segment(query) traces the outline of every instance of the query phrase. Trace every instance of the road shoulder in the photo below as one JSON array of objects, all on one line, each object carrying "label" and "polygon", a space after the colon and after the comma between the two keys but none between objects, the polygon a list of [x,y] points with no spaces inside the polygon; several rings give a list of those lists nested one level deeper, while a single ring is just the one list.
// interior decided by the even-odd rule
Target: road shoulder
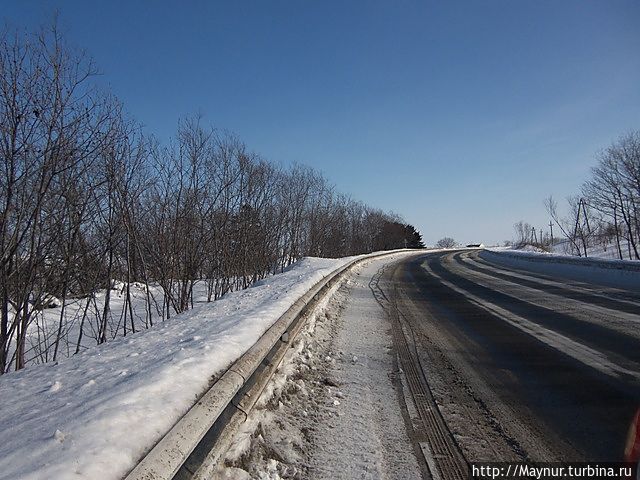
[{"label": "road shoulder", "polygon": [[405,411],[389,322],[384,311],[372,296],[368,281],[388,259],[373,261],[349,274],[345,280],[316,312],[294,347],[258,407],[252,411],[228,453],[225,465],[213,478],[308,478],[312,479],[365,478],[415,479],[425,475],[424,465],[420,465],[415,447],[408,434],[408,416]]}]

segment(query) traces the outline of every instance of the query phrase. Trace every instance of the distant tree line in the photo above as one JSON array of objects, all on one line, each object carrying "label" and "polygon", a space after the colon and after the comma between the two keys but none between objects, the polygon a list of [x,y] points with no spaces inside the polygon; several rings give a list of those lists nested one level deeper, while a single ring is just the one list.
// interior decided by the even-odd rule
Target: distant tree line
[{"label": "distant tree line", "polygon": [[[548,250],[555,243],[561,239],[567,246],[568,251],[574,255],[588,257],[590,248],[598,248],[615,252],[614,258],[640,260],[640,130],[622,136],[597,155],[597,164],[591,171],[591,176],[581,187],[580,194],[567,197],[567,216],[560,215],[557,202],[551,197],[545,199],[545,207],[551,218],[551,225],[548,231],[538,230],[524,222],[519,222],[515,225],[517,245],[532,244]],[[555,226],[555,235],[552,233]]]},{"label": "distant tree line", "polygon": [[[143,132],[139,125],[127,117],[119,100],[93,86],[91,79],[98,72],[90,59],[67,46],[54,26],[35,35],[24,35],[5,29],[0,38],[0,238],[0,373],[24,367],[27,360],[49,361],[78,352],[88,339],[97,344],[149,327],[194,306],[194,285],[204,283],[209,301],[277,272],[304,256],[337,257],[390,249],[423,246],[420,234],[396,215],[388,214],[338,193],[320,173],[306,166],[280,167],[252,152],[235,136],[207,127],[197,116],[180,121],[175,137],[165,146]],[[56,304],[60,313],[55,325],[33,325],[43,309]],[[131,288],[144,292],[144,313],[134,312]],[[64,311],[72,300],[79,313],[72,328]],[[112,307],[114,291],[122,299],[116,312]]]}]

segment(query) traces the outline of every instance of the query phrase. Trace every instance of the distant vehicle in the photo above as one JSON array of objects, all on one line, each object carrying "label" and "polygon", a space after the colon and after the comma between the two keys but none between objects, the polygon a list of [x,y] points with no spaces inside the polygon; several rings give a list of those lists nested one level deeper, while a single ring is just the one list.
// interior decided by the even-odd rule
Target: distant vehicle
[{"label": "distant vehicle", "polygon": [[484,248],[484,244],[480,243],[478,244],[469,244],[465,246],[468,248]]}]

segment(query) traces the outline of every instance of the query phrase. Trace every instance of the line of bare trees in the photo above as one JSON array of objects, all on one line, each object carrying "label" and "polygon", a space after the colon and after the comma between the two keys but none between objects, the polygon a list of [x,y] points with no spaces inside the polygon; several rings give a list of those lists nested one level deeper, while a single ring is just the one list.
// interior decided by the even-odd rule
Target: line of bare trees
[{"label": "line of bare trees", "polygon": [[556,202],[552,198],[548,198],[545,203],[547,210],[564,237],[567,239],[572,253],[585,257],[589,255],[589,249],[593,247],[614,250],[616,258],[640,260],[640,132],[635,131],[622,136],[607,148],[598,154],[598,163],[592,170],[591,178],[583,184],[579,196],[568,197],[568,216],[561,219],[558,214]]},{"label": "line of bare trees", "polygon": [[238,138],[204,125],[198,116],[180,121],[175,137],[163,146],[124,114],[122,105],[112,96],[93,87],[92,78],[98,72],[90,59],[67,46],[54,26],[33,36],[5,30],[0,36],[0,330],[0,374],[33,362],[46,362],[77,353],[90,344],[99,344],[152,326],[190,308],[200,298],[210,301],[283,269],[302,256],[336,257],[394,248],[422,246],[419,233],[399,218],[339,195],[321,174],[307,166],[280,167],[249,151]]},{"label": "line of bare trees", "polygon": [[544,231],[544,228],[537,229],[532,225],[524,221],[520,221],[514,224],[514,229],[515,237],[513,242],[506,242],[511,244],[517,248],[521,248],[527,246],[532,246],[544,249],[549,249],[552,243],[552,239],[550,231]]},{"label": "line of bare trees", "polygon": [[[567,215],[560,216],[557,203],[551,196],[545,200],[545,207],[552,220],[549,231],[543,233],[541,228],[536,236],[534,228],[522,221],[515,225],[517,243],[535,244],[543,248],[549,248],[561,238],[567,247],[567,251],[575,255],[587,257],[591,249],[607,250],[615,253],[611,257],[622,259],[640,260],[640,130],[622,136],[597,155],[597,165],[592,169],[590,178],[582,185],[580,194],[567,197]],[[554,239],[553,230],[556,226],[556,234]]]}]

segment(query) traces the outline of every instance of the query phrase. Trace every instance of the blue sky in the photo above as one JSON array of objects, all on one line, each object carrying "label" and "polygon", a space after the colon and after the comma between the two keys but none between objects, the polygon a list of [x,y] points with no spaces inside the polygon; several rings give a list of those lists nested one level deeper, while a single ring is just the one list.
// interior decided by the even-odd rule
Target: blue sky
[{"label": "blue sky", "polygon": [[172,135],[179,117],[200,111],[208,122],[238,134],[252,149],[279,163],[301,162],[321,170],[340,190],[379,208],[396,211],[419,229],[430,244],[446,234],[462,242],[481,241],[488,243],[511,238],[513,222],[524,219],[539,228],[548,223],[542,200],[551,193],[559,199],[576,192],[595,162],[593,155],[623,133],[640,128],[640,2],[635,0],[365,1],[84,1],[4,1],[0,15],[9,25],[30,29],[48,21],[56,9],[68,40],[93,56],[103,73],[100,79],[124,102],[129,112],[162,140]]}]

